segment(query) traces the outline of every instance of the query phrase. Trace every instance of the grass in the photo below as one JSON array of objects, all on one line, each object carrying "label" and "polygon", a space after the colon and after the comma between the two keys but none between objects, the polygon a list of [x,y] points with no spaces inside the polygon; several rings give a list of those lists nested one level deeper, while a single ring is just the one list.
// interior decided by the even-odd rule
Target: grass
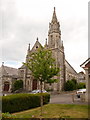
[{"label": "grass", "polygon": [[[43,108],[43,114],[42,118],[88,118],[88,106],[86,105],[71,105],[65,104],[67,105],[61,104],[46,104],[48,105],[44,105]],[[40,118],[40,107],[39,107],[37,108],[36,108],[20,112],[16,113],[11,114],[14,115],[15,115],[17,119],[18,118]]]}]

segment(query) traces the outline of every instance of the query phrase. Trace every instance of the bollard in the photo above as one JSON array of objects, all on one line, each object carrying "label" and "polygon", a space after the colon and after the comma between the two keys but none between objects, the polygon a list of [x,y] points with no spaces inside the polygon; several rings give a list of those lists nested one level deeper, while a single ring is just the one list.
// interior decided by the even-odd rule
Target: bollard
[{"label": "bollard", "polygon": [[85,94],[81,94],[80,97],[82,102],[85,102]]},{"label": "bollard", "polygon": [[72,101],[74,104],[74,94],[72,94]]}]

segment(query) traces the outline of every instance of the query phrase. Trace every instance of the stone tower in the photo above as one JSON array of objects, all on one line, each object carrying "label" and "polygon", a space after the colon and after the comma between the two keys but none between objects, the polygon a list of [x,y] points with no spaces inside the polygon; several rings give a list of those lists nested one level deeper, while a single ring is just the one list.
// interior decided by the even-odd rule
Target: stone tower
[{"label": "stone tower", "polygon": [[51,23],[49,23],[48,39],[48,49],[49,47],[52,51],[54,59],[55,57],[56,62],[56,66],[60,67],[61,70],[60,71],[59,76],[57,76],[57,79],[59,79],[58,83],[54,83],[54,84],[53,88],[57,88],[54,90],[58,90],[58,91],[62,90],[64,85],[65,79],[65,60],[64,49],[63,42],[61,40],[61,34],[60,25],[57,19],[56,12],[55,13],[55,8],[54,6],[54,10],[52,18]]}]

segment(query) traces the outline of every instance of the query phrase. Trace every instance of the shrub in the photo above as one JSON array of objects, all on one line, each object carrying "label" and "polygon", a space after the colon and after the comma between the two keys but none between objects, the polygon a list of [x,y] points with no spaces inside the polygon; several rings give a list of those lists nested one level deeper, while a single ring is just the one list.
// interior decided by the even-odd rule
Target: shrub
[{"label": "shrub", "polygon": [[2,120],[7,119],[9,120],[10,117],[10,119],[11,120],[11,118],[15,118],[15,115],[13,115],[8,112],[6,113],[2,113]]},{"label": "shrub", "polygon": [[70,91],[78,89],[77,88],[77,86],[78,84],[76,79],[71,79],[73,80],[68,80],[65,84],[65,91]]},{"label": "shrub", "polygon": [[78,83],[77,88],[79,89],[86,88],[86,84],[84,83]]},{"label": "shrub", "polygon": [[[28,94],[24,93],[22,94],[17,94],[5,96],[2,97],[2,104],[3,108],[2,106],[2,112],[7,112],[12,113],[21,111],[26,110],[32,108],[39,107],[40,105],[40,94]],[[43,93],[43,103],[46,104],[49,102],[50,98],[50,94],[46,93]]]},{"label": "shrub", "polygon": [[77,80],[73,78],[71,81],[74,83],[74,87],[73,90],[76,90],[77,88],[77,84],[78,86]]},{"label": "shrub", "polygon": [[75,85],[73,81],[69,80],[65,83],[65,91],[72,91],[74,89]]},{"label": "shrub", "polygon": [[13,87],[13,91],[17,90],[21,88],[23,88],[23,81],[21,80],[16,80],[14,83]]},{"label": "shrub", "polygon": [[73,79],[70,80],[73,81],[76,86],[77,84],[77,80],[73,78]]}]

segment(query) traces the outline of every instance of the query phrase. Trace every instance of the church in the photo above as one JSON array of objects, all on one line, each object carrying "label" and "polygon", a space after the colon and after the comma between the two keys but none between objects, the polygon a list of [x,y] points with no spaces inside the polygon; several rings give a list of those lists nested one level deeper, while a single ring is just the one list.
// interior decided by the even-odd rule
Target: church
[{"label": "church", "polygon": [[[57,18],[56,14],[55,7],[54,8],[52,19],[50,23],[49,22],[48,39],[46,39],[45,45],[43,47],[46,49],[50,49],[52,51],[52,55],[56,62],[56,66],[60,67],[61,71],[60,71],[58,76],[55,76],[55,77],[60,80],[56,83],[49,84],[43,83],[43,88],[47,90],[60,91],[64,90],[64,83],[68,80],[70,80],[74,78],[74,79],[78,80],[78,75],[76,71],[74,69],[68,62],[65,58],[65,55],[63,41],[61,39],[61,35],[60,24]],[[40,89],[40,85],[39,81],[37,82],[32,75],[31,71],[24,65],[17,69],[19,70],[15,70],[17,74],[17,78],[16,76],[15,80],[23,80],[24,86],[23,85],[24,90],[29,91],[31,91],[35,89]],[[2,89],[4,90],[11,91],[12,85],[13,87],[12,83],[13,85],[13,81],[12,79],[8,80],[10,79],[5,79],[5,74],[7,75],[8,77],[8,74],[4,73],[6,74],[3,73],[2,76],[4,75],[4,80],[3,77],[2,78]],[[40,44],[38,37],[33,47],[32,48],[31,50],[30,45],[31,44],[29,44],[26,57],[26,61],[25,62],[27,63],[29,59],[30,54],[36,51],[37,51],[37,50],[41,45],[42,47],[41,42]],[[5,83],[8,83],[8,89],[5,88]],[[5,70],[5,66],[3,65],[1,66],[2,68],[2,70],[3,68],[6,73],[6,71]]]},{"label": "church", "polygon": [[[48,37],[48,41],[46,38],[46,42],[44,46],[42,46],[46,49],[48,49],[48,48],[52,51],[52,55],[56,62],[56,66],[60,67],[61,70],[58,76],[57,75],[57,79],[58,79],[60,80],[56,83],[54,83],[50,85],[44,83],[43,86],[43,88],[48,89],[54,90],[55,91],[59,91],[64,90],[64,85],[65,81],[70,80],[74,78],[77,79],[77,73],[71,65],[66,61],[65,57],[63,41],[61,41],[61,36],[60,23],[58,21],[56,14],[55,8],[54,6],[54,10],[52,18],[51,23],[49,23]],[[31,91],[35,89],[40,89],[40,83],[35,80],[32,75],[29,69],[25,68],[27,67],[23,65],[19,68],[19,76],[20,78],[18,79],[23,79],[24,85],[24,89],[29,90],[27,91]],[[32,53],[38,50],[36,49],[39,48],[41,45],[42,47],[41,42],[40,44],[38,37],[32,49],[30,49],[30,44],[29,44],[27,53],[26,58],[26,62],[28,62],[29,56]]]}]

